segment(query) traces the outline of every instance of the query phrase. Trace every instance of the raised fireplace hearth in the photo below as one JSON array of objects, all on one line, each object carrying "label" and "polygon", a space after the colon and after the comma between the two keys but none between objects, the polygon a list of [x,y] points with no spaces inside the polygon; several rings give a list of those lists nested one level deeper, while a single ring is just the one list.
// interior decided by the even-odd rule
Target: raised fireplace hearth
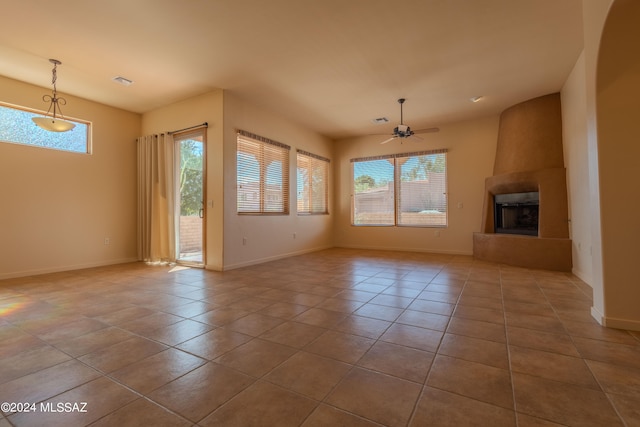
[{"label": "raised fireplace hearth", "polygon": [[533,99],[511,107],[501,114],[493,177],[485,179],[485,198],[481,233],[474,233],[473,249],[474,257],[484,260],[531,268],[571,271],[571,243],[569,236],[567,190],[563,155],[560,95],[556,93]]}]

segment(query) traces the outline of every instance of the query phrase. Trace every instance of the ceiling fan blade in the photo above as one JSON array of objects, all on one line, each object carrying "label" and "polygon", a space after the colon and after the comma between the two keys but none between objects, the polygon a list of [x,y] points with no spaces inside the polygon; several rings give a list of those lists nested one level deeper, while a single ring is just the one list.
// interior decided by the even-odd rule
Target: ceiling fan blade
[{"label": "ceiling fan blade", "polygon": [[440,129],[437,127],[431,127],[433,128],[429,128],[412,131],[415,133],[421,133],[419,134],[428,133],[432,133],[439,132]]},{"label": "ceiling fan blade", "polygon": [[380,143],[381,145],[384,144],[385,144],[395,139],[397,137],[395,136],[392,137]]},{"label": "ceiling fan blade", "polygon": [[412,135],[414,134],[411,135],[406,138],[410,138],[415,140],[415,142],[421,141],[424,140],[424,139],[416,135]]}]

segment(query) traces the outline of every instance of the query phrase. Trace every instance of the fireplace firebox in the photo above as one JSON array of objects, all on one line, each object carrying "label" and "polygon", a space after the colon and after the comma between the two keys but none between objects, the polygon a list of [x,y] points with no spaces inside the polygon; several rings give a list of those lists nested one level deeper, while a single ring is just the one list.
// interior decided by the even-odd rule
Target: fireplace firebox
[{"label": "fireplace firebox", "polygon": [[539,192],[528,192],[524,193],[499,194],[494,196],[495,207],[494,211],[495,217],[495,233],[538,236],[539,196]]}]

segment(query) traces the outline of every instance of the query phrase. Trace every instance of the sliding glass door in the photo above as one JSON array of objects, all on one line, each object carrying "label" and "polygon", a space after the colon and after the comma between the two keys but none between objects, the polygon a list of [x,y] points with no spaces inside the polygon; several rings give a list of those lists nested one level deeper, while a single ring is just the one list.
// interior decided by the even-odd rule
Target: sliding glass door
[{"label": "sliding glass door", "polygon": [[182,264],[197,266],[205,266],[205,207],[204,203],[205,185],[205,173],[206,127],[186,133],[174,134],[177,168],[177,181],[178,187],[176,197],[176,212],[179,216],[177,235],[177,261]]}]

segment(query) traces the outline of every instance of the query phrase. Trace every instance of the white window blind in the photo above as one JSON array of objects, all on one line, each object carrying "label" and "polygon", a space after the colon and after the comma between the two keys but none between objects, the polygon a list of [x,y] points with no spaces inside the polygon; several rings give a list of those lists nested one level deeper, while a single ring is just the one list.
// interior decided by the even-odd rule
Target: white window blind
[{"label": "white window blind", "polygon": [[352,159],[353,180],[352,225],[411,226],[443,227],[447,225],[447,206],[446,149],[364,158]]},{"label": "white window blind", "polygon": [[298,149],[297,154],[297,210],[299,214],[328,214],[328,191],[329,159],[310,153]]},{"label": "white window blind", "polygon": [[284,144],[245,131],[239,130],[237,138],[237,213],[244,213],[261,214],[270,213],[289,214],[289,157],[290,147]]}]

